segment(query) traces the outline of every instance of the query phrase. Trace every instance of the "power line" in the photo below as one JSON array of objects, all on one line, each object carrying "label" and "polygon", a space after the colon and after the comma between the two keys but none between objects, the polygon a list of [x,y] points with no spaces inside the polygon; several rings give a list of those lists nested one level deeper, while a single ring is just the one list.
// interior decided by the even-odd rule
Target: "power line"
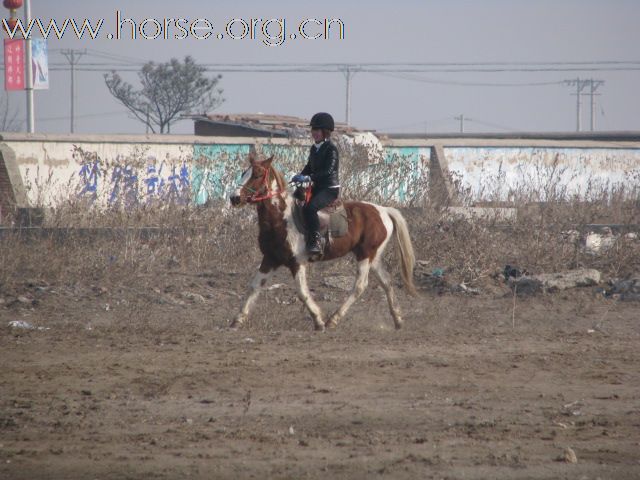
[{"label": "power line", "polygon": [[[627,67],[573,68],[478,68],[454,69],[436,69],[396,68],[391,69],[358,67],[358,71],[372,73],[497,73],[530,73],[573,72],[593,72],[597,71],[620,72],[631,72],[640,71],[640,66],[625,66]],[[224,73],[332,73],[339,72],[342,66],[328,67],[310,67],[302,68],[292,67],[288,68],[267,66],[257,67],[235,67],[216,65],[202,65],[207,72]],[[114,69],[124,72],[138,72],[142,66],[123,66],[108,64],[80,67],[81,71],[91,71],[106,72]]]},{"label": "power line", "polygon": [[[583,89],[591,85],[592,130],[595,123],[594,115],[596,90],[604,82],[600,80],[579,80],[573,84],[574,80],[564,81],[524,82],[497,82],[473,80],[467,81],[454,80],[453,75],[475,73],[526,73],[620,71],[633,72],[640,71],[640,60],[593,60],[595,61],[535,62],[516,61],[504,62],[416,62],[402,63],[398,62],[356,63],[211,63],[201,64],[207,72],[226,73],[274,73],[281,74],[304,73],[344,73],[346,78],[346,104],[345,113],[346,121],[350,122],[352,76],[357,72],[370,73],[405,80],[431,84],[466,87],[536,87],[567,84],[575,85],[577,93],[577,128],[580,129],[580,97]],[[75,72],[105,72],[109,71],[128,72],[138,72],[146,62],[142,59],[88,48],[82,52],[71,50],[53,49],[52,52],[59,52],[66,58],[68,63],[54,62],[50,64],[50,71],[71,71],[71,116],[71,131],[74,132],[74,108]],[[434,73],[446,73],[450,78],[441,79],[425,76]],[[474,121],[461,115],[456,118],[464,129],[464,120]],[[82,55],[89,57],[91,61],[78,62]],[[487,125],[507,129],[506,127],[485,122]]]},{"label": "power line", "polygon": [[[640,61],[599,60],[601,61],[575,62],[451,62],[409,63],[382,62],[376,63],[206,63],[200,64],[209,71],[232,73],[244,72],[271,73],[291,73],[357,71],[373,73],[491,73],[518,72],[557,72],[580,71],[640,71]],[[79,69],[86,71],[106,71],[116,68],[121,71],[138,71],[146,62],[142,59],[90,49],[86,52],[95,58],[101,58],[112,61],[84,63]],[[54,69],[65,65],[52,63],[50,66]],[[435,83],[439,81],[435,79],[423,79],[422,81]],[[503,84],[503,86],[519,86],[519,84]],[[541,85],[547,82],[540,82],[532,85]]]},{"label": "power line", "polygon": [[437,124],[450,121],[453,119],[449,116],[438,119],[429,119],[417,122],[414,122],[406,124],[398,125],[387,127],[380,127],[377,129],[384,131],[397,130],[401,130],[406,128],[415,126],[417,125],[425,127],[429,125]]},{"label": "power line", "polygon": [[464,82],[448,80],[441,80],[429,78],[383,72],[368,72],[389,77],[415,81],[425,83],[446,85],[459,86],[474,86],[497,87],[523,87],[540,86],[561,85],[565,83],[562,81],[538,82],[506,83],[492,82]]},{"label": "power line", "polygon": [[[129,112],[123,111],[112,111],[114,112],[97,113],[76,115],[75,117],[76,119],[81,118],[91,118],[107,116],[111,116],[127,114]],[[67,120],[71,117],[68,114],[63,116],[47,117],[38,117],[38,121],[41,122],[56,121]]]},{"label": "power line", "polygon": [[463,114],[452,117],[450,116],[439,119],[420,121],[392,127],[380,127],[379,130],[387,132],[393,130],[403,130],[409,127],[418,126],[425,126],[428,124],[432,124],[455,121],[458,122],[460,132],[464,133],[466,122],[476,123],[477,124],[487,126],[501,130],[513,132],[519,132],[523,130],[475,118],[471,118]]},{"label": "power line", "polygon": [[148,61],[137,57],[131,57],[123,55],[106,52],[100,50],[90,49],[86,50],[95,56],[103,58],[131,64],[143,64]]},{"label": "power line", "polygon": [[[573,61],[565,62],[413,62],[406,63],[394,62],[382,62],[374,63],[370,62],[356,63],[306,63],[302,62],[290,63],[237,63],[233,62],[227,63],[203,64],[206,65],[227,68],[261,68],[265,67],[278,68],[343,68],[347,67],[372,69],[381,68],[401,69],[432,68],[474,67],[515,68],[529,67],[536,68],[558,68],[562,67],[571,68],[614,67],[628,67],[633,66],[640,67],[640,61],[620,61],[597,61],[577,62]],[[108,56],[121,59],[136,60],[146,64],[143,60],[96,51]]]},{"label": "power line", "polygon": [[465,119],[473,123],[474,123],[499,129],[514,132],[518,132],[523,130],[520,129],[516,129],[502,125],[476,119],[472,119],[465,117]]}]

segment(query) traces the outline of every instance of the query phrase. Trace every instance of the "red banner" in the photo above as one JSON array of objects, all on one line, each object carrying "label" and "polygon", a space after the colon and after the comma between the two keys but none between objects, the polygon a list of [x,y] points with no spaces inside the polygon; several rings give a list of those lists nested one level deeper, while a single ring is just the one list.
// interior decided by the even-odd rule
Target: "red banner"
[{"label": "red banner", "polygon": [[5,90],[25,90],[25,39],[4,39],[4,55],[5,77]]}]

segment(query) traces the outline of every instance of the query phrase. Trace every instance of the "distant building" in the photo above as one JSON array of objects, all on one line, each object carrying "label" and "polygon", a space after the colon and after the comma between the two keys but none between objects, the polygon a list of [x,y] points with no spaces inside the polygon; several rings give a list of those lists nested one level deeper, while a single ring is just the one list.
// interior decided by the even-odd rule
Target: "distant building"
[{"label": "distant building", "polygon": [[[241,137],[293,138],[306,138],[309,134],[309,119],[292,116],[263,114],[230,114],[186,115],[182,117],[194,120],[194,134],[204,136]],[[342,123],[336,123],[336,130],[343,133],[350,133],[358,131]]]}]

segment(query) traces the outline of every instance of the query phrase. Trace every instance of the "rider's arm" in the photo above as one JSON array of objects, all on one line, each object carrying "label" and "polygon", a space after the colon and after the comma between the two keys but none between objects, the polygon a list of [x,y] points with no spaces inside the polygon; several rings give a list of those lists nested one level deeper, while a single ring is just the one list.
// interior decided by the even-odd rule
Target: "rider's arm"
[{"label": "rider's arm", "polygon": [[300,173],[301,175],[305,175],[310,176],[312,172],[311,165],[311,154],[310,152],[307,163],[303,169]]},{"label": "rider's arm", "polygon": [[[309,168],[309,173],[304,173],[304,169],[302,174],[310,175],[313,182],[327,178],[334,174],[334,173],[338,167],[338,150],[334,145],[330,145],[324,153],[322,160],[319,162],[319,168],[313,173],[311,173]],[[305,171],[309,165],[308,163]]]}]

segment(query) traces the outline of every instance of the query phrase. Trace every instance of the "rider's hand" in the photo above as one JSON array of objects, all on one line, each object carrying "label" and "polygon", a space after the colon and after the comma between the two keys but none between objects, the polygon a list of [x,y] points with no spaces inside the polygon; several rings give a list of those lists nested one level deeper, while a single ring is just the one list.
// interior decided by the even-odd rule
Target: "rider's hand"
[{"label": "rider's hand", "polygon": [[294,183],[309,183],[311,180],[312,179],[308,176],[299,174],[297,174],[293,176],[291,181]]}]

